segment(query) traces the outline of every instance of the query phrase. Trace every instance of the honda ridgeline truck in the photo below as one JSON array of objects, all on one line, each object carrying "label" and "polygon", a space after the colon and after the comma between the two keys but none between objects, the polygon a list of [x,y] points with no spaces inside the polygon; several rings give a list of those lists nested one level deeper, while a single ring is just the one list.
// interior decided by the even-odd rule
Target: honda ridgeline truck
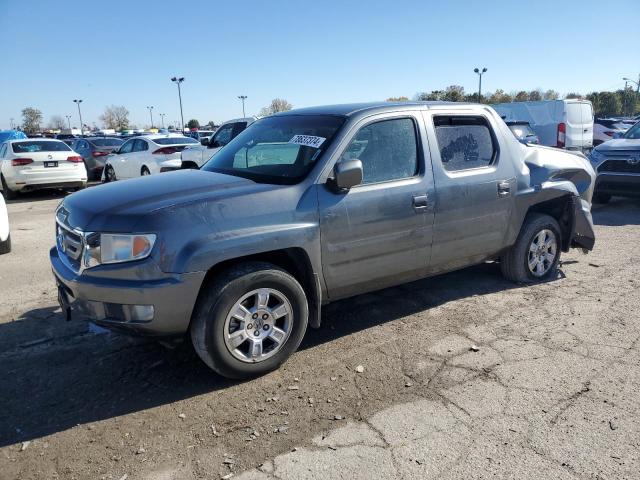
[{"label": "honda ridgeline truck", "polygon": [[275,369],[297,349],[308,327],[320,327],[322,304],[495,259],[509,280],[526,283],[554,278],[561,252],[574,247],[591,250],[595,241],[590,210],[595,171],[581,153],[521,144],[491,107],[471,104],[429,103],[380,103],[320,107],[295,110],[260,119],[228,143],[201,170],[184,170],[102,185],[68,196],[56,210],[57,240],[49,254],[63,312],[78,314],[97,324],[117,330],[160,337],[189,335],[201,360],[222,375],[235,378],[247,378]]}]

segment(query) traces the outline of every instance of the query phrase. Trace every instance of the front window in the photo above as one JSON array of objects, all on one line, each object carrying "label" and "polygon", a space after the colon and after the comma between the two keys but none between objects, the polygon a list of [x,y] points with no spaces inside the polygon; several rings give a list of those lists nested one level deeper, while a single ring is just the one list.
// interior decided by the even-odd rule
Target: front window
[{"label": "front window", "polygon": [[22,141],[12,143],[12,148],[14,153],[23,153],[46,152],[71,151],[70,147],[63,142],[59,141]]},{"label": "front window", "polygon": [[636,140],[640,139],[640,122],[638,122],[628,130],[627,131],[623,136],[623,138],[627,139]]},{"label": "front window", "polygon": [[381,121],[368,125],[360,129],[351,141],[341,156],[341,161],[359,159],[363,166],[363,179],[362,184],[378,183],[412,177],[418,172],[418,148],[416,136],[416,128],[412,119],[406,118],[400,118]]},{"label": "front window", "polygon": [[244,177],[259,182],[279,184],[291,184],[296,183],[306,176],[344,122],[344,117],[325,115],[285,115],[265,118],[254,123],[213,156],[204,166],[202,170]]}]

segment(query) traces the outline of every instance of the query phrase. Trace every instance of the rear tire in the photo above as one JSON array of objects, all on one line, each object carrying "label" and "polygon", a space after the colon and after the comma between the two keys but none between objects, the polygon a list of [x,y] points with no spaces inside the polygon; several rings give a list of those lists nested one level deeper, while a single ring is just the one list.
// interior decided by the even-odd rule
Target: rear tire
[{"label": "rear tire", "polygon": [[[203,286],[196,304],[190,328],[191,338],[197,354],[208,366],[222,376],[235,379],[243,379],[255,377],[276,369],[295,352],[303,338],[308,324],[308,306],[305,292],[296,279],[287,272],[272,264],[260,262],[252,262],[233,266]],[[260,306],[260,292],[270,292],[267,303]],[[257,342],[261,344],[258,352],[253,350]],[[241,312],[242,318],[238,317],[234,312]],[[278,337],[282,340],[276,343],[273,339]],[[235,336],[237,343],[232,347]]]},{"label": "rear tire", "polygon": [[594,204],[605,204],[609,202],[612,196],[613,195],[601,193],[595,193],[592,199]]},{"label": "rear tire", "polygon": [[501,271],[505,278],[517,283],[531,283],[543,281],[553,278],[556,274],[561,251],[562,238],[560,226],[554,218],[545,214],[533,213],[526,216],[515,244],[500,258]]},{"label": "rear tire", "polygon": [[8,200],[13,200],[18,198],[18,192],[16,192],[10,189],[7,184],[3,176],[0,178],[4,195],[4,197]]}]

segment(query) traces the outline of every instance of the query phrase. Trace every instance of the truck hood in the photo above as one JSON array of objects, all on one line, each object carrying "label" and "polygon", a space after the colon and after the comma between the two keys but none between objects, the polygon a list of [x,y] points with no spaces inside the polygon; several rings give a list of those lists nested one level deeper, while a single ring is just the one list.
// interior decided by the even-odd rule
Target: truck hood
[{"label": "truck hood", "polygon": [[622,138],[618,139],[613,139],[605,142],[595,148],[600,152],[604,152],[614,150],[622,151],[627,150],[633,151],[640,150],[640,139],[629,139]]},{"label": "truck hood", "polygon": [[65,209],[68,226],[85,231],[116,232],[130,232],[144,218],[166,209],[178,206],[219,200],[225,198],[279,188],[277,185],[259,184],[247,179],[216,173],[197,170],[183,170],[100,185],[75,193],[66,198],[60,206]]}]

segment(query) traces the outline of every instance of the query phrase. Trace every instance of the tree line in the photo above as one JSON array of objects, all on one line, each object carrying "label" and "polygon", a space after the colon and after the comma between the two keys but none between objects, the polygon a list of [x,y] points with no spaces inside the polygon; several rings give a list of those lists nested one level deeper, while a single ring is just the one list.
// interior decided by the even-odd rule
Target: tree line
[{"label": "tree line", "polygon": [[[467,94],[461,85],[451,85],[442,90],[433,90],[429,92],[419,92],[413,96],[413,100],[422,101],[435,101],[468,102],[489,104],[560,99],[560,95],[557,91],[550,89],[545,91],[541,89],[515,91],[508,93],[501,89],[485,95],[479,96],[477,92]],[[595,115],[599,117],[631,116],[640,112],[640,93],[630,88],[613,91],[592,92],[585,95],[574,92],[566,93],[563,98],[585,98],[593,103]],[[105,128],[118,131],[137,127],[128,120],[130,113],[126,107],[122,106],[111,105],[106,107],[103,113],[99,118]],[[43,114],[39,109],[32,107],[27,107],[22,110],[22,130],[29,134],[39,132],[43,121]],[[283,111],[291,110],[294,106],[286,100],[281,98],[274,98],[270,104],[260,110],[259,116],[267,116]],[[52,115],[46,127],[56,130],[64,129],[68,124],[60,115]],[[185,126],[189,128],[199,128],[201,124],[197,119],[190,119]],[[388,102],[407,101],[411,100],[406,96],[388,97]],[[215,124],[212,120],[207,125],[212,128]]]},{"label": "tree line", "polygon": [[[130,112],[126,107],[122,106],[111,105],[105,107],[104,112],[99,118],[102,123],[104,128],[119,131],[137,127],[129,121]],[[36,133],[42,131],[43,115],[39,109],[32,107],[27,107],[22,110],[22,130],[28,134]],[[286,99],[274,98],[268,106],[262,108],[259,113],[259,116],[267,116],[278,112],[290,110],[294,107]],[[53,130],[61,130],[69,126],[69,122],[59,115],[52,115],[46,127]],[[201,124],[197,119],[190,119],[185,126],[188,128],[199,128]],[[215,123],[210,121],[206,124],[210,127],[214,127]]]},{"label": "tree line", "polygon": [[[560,94],[552,89],[546,90],[538,89],[527,91],[523,90],[506,93],[503,89],[498,89],[491,93],[479,97],[478,92],[467,94],[461,85],[452,85],[443,90],[434,90],[430,92],[420,92],[414,95],[413,100],[420,101],[435,101],[468,102],[490,104],[547,100],[555,100],[560,98]],[[630,116],[640,112],[640,94],[631,88],[627,88],[612,92],[608,91],[594,92],[585,95],[575,92],[568,93],[562,97],[568,99],[575,98],[583,98],[592,102],[597,117]],[[386,101],[409,101],[409,97],[403,96],[389,97]]]}]

